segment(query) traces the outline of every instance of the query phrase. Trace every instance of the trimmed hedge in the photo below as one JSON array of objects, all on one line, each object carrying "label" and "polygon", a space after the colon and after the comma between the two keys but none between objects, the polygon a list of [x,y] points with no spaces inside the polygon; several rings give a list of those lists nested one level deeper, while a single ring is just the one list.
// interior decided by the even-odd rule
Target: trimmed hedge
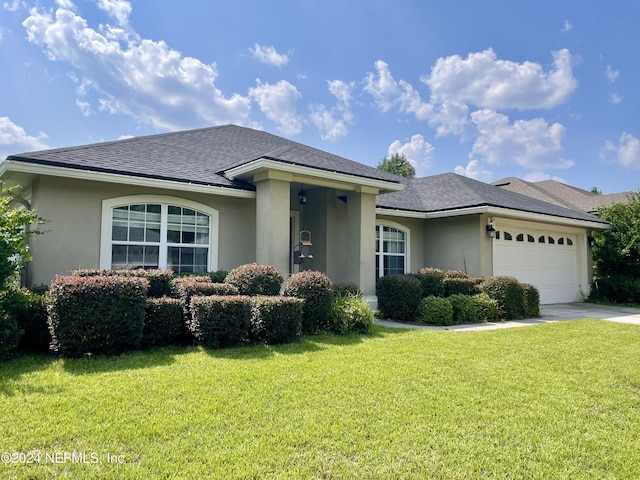
[{"label": "trimmed hedge", "polygon": [[160,298],[150,298],[146,300],[145,315],[145,319],[141,346],[146,347],[163,346],[177,344],[181,343],[185,336],[186,330],[182,319],[183,311],[181,303],[179,299],[166,297]]},{"label": "trimmed hedge", "polygon": [[452,294],[448,299],[453,309],[453,323],[459,325],[477,323],[479,322],[479,312],[476,304],[471,296],[462,294]]},{"label": "trimmed hedge", "polygon": [[164,296],[170,296],[172,289],[172,281],[174,274],[173,270],[162,269],[146,270],[142,269],[122,270],[102,270],[81,269],[72,271],[72,275],[84,277],[91,276],[107,276],[134,277],[143,278],[148,280],[148,284],[147,297],[160,298]]},{"label": "trimmed hedge", "polygon": [[415,277],[420,280],[422,288],[422,295],[424,298],[431,296],[442,297],[445,293],[444,279],[445,275],[444,271],[440,269],[426,267],[419,270]]},{"label": "trimmed hedge", "polygon": [[15,352],[19,343],[20,339],[23,334],[23,330],[21,330],[15,317],[7,312],[0,311],[0,360],[3,360],[11,358]]},{"label": "trimmed hedge", "polygon": [[225,283],[235,286],[238,290],[239,294],[252,296],[261,295],[268,295],[272,296],[279,295],[283,279],[282,275],[275,267],[267,265],[262,265],[255,263],[251,263],[236,268],[230,271],[225,280]]},{"label": "trimmed hedge", "polygon": [[176,274],[176,278],[206,278],[212,283],[223,283],[226,278],[228,274],[228,271],[222,270],[207,272],[206,273],[196,272],[183,272]]},{"label": "trimmed hedge", "polygon": [[487,279],[480,284],[480,290],[485,293],[491,298],[497,301],[499,306],[500,318],[511,320],[516,319],[524,318],[526,312],[525,307],[524,289],[520,283],[516,278],[508,276],[495,276]]},{"label": "trimmed hedge", "polygon": [[479,293],[479,286],[483,279],[471,277],[445,277],[443,281],[445,290],[445,296],[462,295],[472,296]]},{"label": "trimmed hedge", "polygon": [[24,333],[21,337],[17,348],[21,351],[35,353],[46,353],[50,349],[51,338],[47,322],[47,296],[44,294],[39,294],[25,288],[9,288],[0,294],[0,307],[9,314],[14,317],[18,324],[18,326]]},{"label": "trimmed hedge", "polygon": [[302,334],[314,334],[320,331],[327,329],[329,325],[334,296],[333,282],[324,274],[320,272],[311,270],[306,270],[291,276],[288,281],[283,293],[284,295],[303,299],[304,301],[302,320]]},{"label": "trimmed hedge", "polygon": [[336,296],[332,309],[330,329],[335,333],[342,334],[355,333],[362,334],[366,334],[371,332],[374,322],[374,315],[372,310],[367,303],[361,296],[346,294]]},{"label": "trimmed hedge", "polygon": [[421,300],[418,308],[418,312],[421,320],[425,323],[431,325],[453,325],[454,321],[454,312],[452,304],[448,298],[440,297],[430,296]]},{"label": "trimmed hedge", "polygon": [[538,317],[540,314],[540,295],[538,289],[534,286],[530,284],[522,284],[524,294],[525,306],[525,316],[528,318]]},{"label": "trimmed hedge", "polygon": [[257,343],[272,344],[287,343],[293,341],[300,335],[301,329],[301,320],[304,301],[295,297],[275,296],[258,296],[254,298],[252,307],[249,334],[251,340]]},{"label": "trimmed hedge", "polygon": [[409,322],[415,320],[418,307],[422,298],[422,286],[420,281],[414,275],[406,274],[404,275],[389,275],[378,279],[376,286],[376,292],[378,300],[378,308],[382,316],[387,319],[403,322]]},{"label": "trimmed hedge", "polygon": [[149,282],[146,278],[114,276],[55,276],[50,287],[49,326],[52,337],[52,349],[65,356],[76,357],[89,353],[96,354],[118,354],[127,350],[138,348],[143,335],[145,314],[146,294]]},{"label": "trimmed hedge", "polygon": [[226,283],[217,283],[203,282],[185,277],[186,278],[174,284],[174,296],[180,299],[186,320],[190,315],[189,310],[192,297],[197,296],[228,295],[239,295],[238,289],[234,286]]},{"label": "trimmed hedge", "polygon": [[251,296],[197,296],[192,298],[190,306],[191,318],[188,323],[188,328],[199,344],[209,348],[223,348],[238,345],[247,340],[252,310],[251,305]]},{"label": "trimmed hedge", "polygon": [[499,312],[499,306],[497,301],[491,298],[485,293],[479,293],[472,297],[478,311],[478,318],[480,322],[493,322],[498,321],[500,317]]}]

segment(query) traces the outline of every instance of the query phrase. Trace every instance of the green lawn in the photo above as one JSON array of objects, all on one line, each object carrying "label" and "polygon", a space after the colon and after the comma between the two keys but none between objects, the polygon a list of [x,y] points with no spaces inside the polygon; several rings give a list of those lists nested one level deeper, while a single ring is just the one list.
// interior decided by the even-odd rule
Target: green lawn
[{"label": "green lawn", "polygon": [[173,348],[109,358],[61,359],[25,356],[0,366],[0,452],[24,452],[33,463],[0,464],[0,478],[188,478],[329,478],[414,479],[419,478],[640,479],[640,327],[600,321],[582,320],[486,332],[415,331],[382,329],[367,337],[314,336],[292,345],[211,351]]}]

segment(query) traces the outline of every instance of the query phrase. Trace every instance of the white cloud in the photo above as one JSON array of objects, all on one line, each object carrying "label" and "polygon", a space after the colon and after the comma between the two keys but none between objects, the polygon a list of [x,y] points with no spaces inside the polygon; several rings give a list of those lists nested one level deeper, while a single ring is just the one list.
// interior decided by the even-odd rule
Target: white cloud
[{"label": "white cloud", "polygon": [[129,17],[131,13],[132,9],[130,2],[122,0],[98,0],[98,4],[99,8],[107,12],[111,16],[117,20],[120,26],[127,26],[129,22]]},{"label": "white cloud", "polygon": [[418,176],[422,176],[428,168],[432,165],[435,148],[429,142],[425,141],[423,135],[417,134],[412,136],[410,141],[404,144],[397,139],[388,146],[388,154],[391,155],[398,153],[404,154],[407,159],[415,169]]},{"label": "white cloud", "polygon": [[289,62],[289,58],[292,52],[285,54],[278,53],[273,46],[263,46],[255,43],[253,48],[249,49],[254,58],[263,63],[269,65],[280,67],[284,66]]},{"label": "white cloud", "polygon": [[620,137],[618,145],[615,145],[612,141],[607,141],[600,153],[601,160],[608,162],[614,162],[631,169],[640,169],[640,140],[627,132],[623,132]]},{"label": "white cloud", "polygon": [[80,99],[76,99],[76,105],[80,110],[83,116],[88,117],[91,115],[91,107],[89,103],[87,102],[81,101]]},{"label": "white cloud", "polygon": [[0,117],[0,161],[4,161],[7,155],[21,153],[28,151],[46,150],[50,148],[44,141],[48,137],[44,134],[39,132],[38,136],[32,136],[27,134],[24,128],[12,122],[10,118],[6,117]]},{"label": "white cloud", "polygon": [[573,25],[567,20],[565,20],[563,24],[563,26],[561,30],[563,32],[568,32],[573,29]]},{"label": "white cloud", "polygon": [[527,174],[522,177],[523,180],[530,182],[536,182],[548,180],[554,180],[565,184],[568,182],[564,178],[556,176],[551,175],[541,171],[535,171]]},{"label": "white cloud", "polygon": [[[82,84],[96,91],[100,97],[97,101],[101,108],[115,114],[123,114],[158,128],[167,129],[226,123],[244,123],[250,112],[250,99],[236,93],[227,98],[215,85],[218,74],[215,64],[205,64],[195,58],[184,56],[179,52],[170,48],[165,42],[140,38],[134,31],[102,24],[99,31],[89,27],[86,20],[68,9],[60,8],[54,14],[34,7],[23,24],[30,42],[41,47],[50,60],[70,64],[76,69]],[[122,25],[127,23],[130,10],[128,2],[103,0],[100,5]]]},{"label": "white cloud", "polygon": [[18,0],[14,0],[10,2],[6,0],[3,4],[4,9],[12,12],[16,11],[20,8],[26,8],[26,5],[24,1]]},{"label": "white cloud", "polygon": [[364,90],[373,96],[376,104],[381,111],[386,112],[396,103],[401,92],[397,83],[389,71],[388,64],[381,60],[379,60],[375,62],[377,76],[370,72],[366,75]]},{"label": "white cloud", "polygon": [[257,85],[249,90],[249,96],[257,102],[265,116],[275,123],[278,130],[287,135],[293,135],[299,133],[302,129],[302,122],[296,111],[296,102],[301,96],[295,86],[285,80],[281,80],[275,84],[262,83],[260,79],[256,79]]},{"label": "white cloud", "polygon": [[540,64],[527,61],[520,63],[498,59],[492,48],[478,53],[470,53],[465,59],[457,55],[438,59],[429,76],[423,77],[422,81],[431,89],[430,103],[436,104],[449,101],[460,102],[484,108],[497,109],[548,109],[553,108],[565,102],[577,87],[577,82],[572,73],[570,50],[565,49],[552,53],[554,60],[554,68],[546,73]]},{"label": "white cloud", "polygon": [[610,83],[614,83],[619,75],[619,70],[613,70],[608,64],[606,67],[606,76]]},{"label": "white cloud", "polygon": [[575,162],[563,158],[561,142],[565,132],[565,127],[558,123],[550,125],[542,118],[530,120],[517,120],[511,124],[507,116],[487,109],[472,112],[471,117],[481,135],[476,139],[469,157],[482,156],[488,163],[496,165],[507,162],[513,162],[524,167],[532,169],[551,168],[561,169],[571,167]]},{"label": "white cloud", "polygon": [[56,0],[56,4],[60,7],[66,9],[75,11],[76,7],[74,3],[70,0]]},{"label": "white cloud", "polygon": [[617,104],[618,104],[621,102],[622,102],[623,97],[618,94],[614,92],[609,95],[609,99],[610,103]]},{"label": "white cloud", "polygon": [[457,174],[465,176],[474,179],[485,182],[490,182],[493,177],[493,172],[483,169],[480,164],[479,160],[472,160],[464,167],[459,165],[455,167],[454,172]]},{"label": "white cloud", "polygon": [[349,83],[339,80],[328,81],[328,88],[331,94],[336,97],[337,101],[336,105],[330,109],[323,105],[317,105],[311,106],[311,111],[310,116],[311,120],[321,132],[321,139],[335,141],[345,137],[348,133],[348,129],[347,125],[351,123],[353,119],[353,115],[351,111],[352,90],[355,86],[354,82]]}]

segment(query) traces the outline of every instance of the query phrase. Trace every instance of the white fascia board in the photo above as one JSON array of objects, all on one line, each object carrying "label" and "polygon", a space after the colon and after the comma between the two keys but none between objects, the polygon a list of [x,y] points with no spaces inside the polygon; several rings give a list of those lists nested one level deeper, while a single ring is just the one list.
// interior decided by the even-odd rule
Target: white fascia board
[{"label": "white fascia board", "polygon": [[99,172],[62,167],[5,160],[0,165],[0,178],[7,172],[13,172],[69,178],[131,185],[155,188],[175,190],[243,198],[256,198],[255,192],[227,187],[203,185],[169,180],[140,177],[130,175]]},{"label": "white fascia board", "polygon": [[410,218],[426,219],[427,215],[425,212],[391,209],[376,207],[376,215],[380,215],[397,217]]},{"label": "white fascia board", "polygon": [[400,191],[404,189],[404,185],[397,183],[352,175],[333,171],[322,170],[304,166],[277,161],[264,158],[260,158],[251,162],[226,170],[225,172],[228,178],[232,179],[243,176],[251,175],[260,171],[267,170],[273,170],[286,172],[296,175],[333,181],[353,185],[362,185],[377,188],[388,192],[395,191]]}]

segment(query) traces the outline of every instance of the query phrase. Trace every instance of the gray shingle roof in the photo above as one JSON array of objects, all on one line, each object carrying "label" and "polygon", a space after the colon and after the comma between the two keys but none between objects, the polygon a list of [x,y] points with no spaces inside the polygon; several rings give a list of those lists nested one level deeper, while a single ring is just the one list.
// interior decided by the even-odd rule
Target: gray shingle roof
[{"label": "gray shingle roof", "polygon": [[223,171],[264,157],[283,162],[362,177],[399,183],[399,177],[363,164],[346,159],[266,132],[233,125],[228,125],[200,129],[168,133],[109,142],[19,154],[8,156],[9,160],[100,172],[104,172],[170,180],[199,184],[224,186],[247,189],[253,188],[244,182],[232,181],[224,176]]},{"label": "gray shingle roof", "polygon": [[445,211],[471,207],[488,206],[505,208],[520,211],[550,215],[565,218],[602,223],[606,223],[594,216],[586,213],[569,209],[550,203],[546,202],[452,173],[447,173],[438,175],[410,180],[404,180],[406,187],[403,191],[390,193],[377,196],[377,207],[429,213]]}]

